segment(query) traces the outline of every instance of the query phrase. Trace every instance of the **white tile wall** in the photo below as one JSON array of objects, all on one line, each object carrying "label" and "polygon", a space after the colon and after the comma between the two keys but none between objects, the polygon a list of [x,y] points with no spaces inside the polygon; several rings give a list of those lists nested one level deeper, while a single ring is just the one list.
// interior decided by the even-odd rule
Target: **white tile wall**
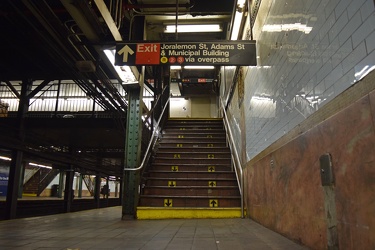
[{"label": "white tile wall", "polygon": [[[245,81],[245,94],[244,105],[246,120],[246,151],[248,161],[296,126],[318,109],[324,108],[324,105],[360,79],[368,72],[375,68],[375,13],[373,0],[276,0],[263,0],[259,12],[262,18],[256,21],[254,33],[254,37],[257,42],[258,67],[249,68]],[[297,23],[313,28],[309,33],[291,29],[278,32],[270,32],[262,31],[263,25],[290,24]],[[233,113],[238,112],[238,105],[232,104],[231,109]]]}]

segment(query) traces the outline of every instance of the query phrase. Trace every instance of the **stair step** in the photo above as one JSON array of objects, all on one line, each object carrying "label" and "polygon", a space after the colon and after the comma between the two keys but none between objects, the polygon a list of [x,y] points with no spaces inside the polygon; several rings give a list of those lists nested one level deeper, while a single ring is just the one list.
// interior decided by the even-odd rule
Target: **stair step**
[{"label": "stair step", "polygon": [[193,152],[195,153],[187,152],[181,152],[177,153],[169,152],[159,152],[158,150],[157,154],[157,158],[159,159],[163,158],[176,159],[222,159],[230,159],[232,153],[228,152]]},{"label": "stair step", "polygon": [[194,121],[190,120],[191,121],[178,121],[168,120],[166,127],[181,126],[206,126],[204,127],[211,126],[219,126],[223,127],[223,123],[222,119],[220,119],[216,121],[197,121],[199,120]]},{"label": "stair step", "polygon": [[177,144],[186,143],[206,143],[207,146],[207,144],[218,143],[226,143],[226,137],[216,138],[196,137],[196,136],[194,137],[175,138],[169,137],[171,138],[166,137],[162,138],[160,142],[159,142],[160,144],[165,143],[173,143]]},{"label": "stair step", "polygon": [[220,171],[232,171],[232,169],[230,165],[226,164],[218,164],[212,165],[208,164],[194,164],[196,165],[188,164],[181,164],[177,165],[167,164],[156,164],[156,163],[151,166],[149,170],[171,171],[205,171],[209,172]]},{"label": "stair step", "polygon": [[181,164],[188,164],[186,163],[193,164],[221,164],[228,164],[228,166],[231,162],[231,159],[229,158],[216,158],[212,159],[204,158],[192,158],[188,159],[170,158],[164,158],[158,157],[154,159],[154,163],[164,163],[176,165]]},{"label": "stair step", "polygon": [[211,218],[241,218],[241,208],[237,207],[229,208],[192,208],[172,207],[174,208],[166,207],[147,207],[137,207],[137,219],[188,219]]},{"label": "stair step", "polygon": [[147,177],[149,178],[145,178],[145,182],[146,186],[168,186],[172,185],[177,186],[215,186],[216,184],[216,187],[223,186],[233,186],[237,185],[237,181],[236,178],[218,178],[214,179],[210,178],[167,178],[151,177]]},{"label": "stair step", "polygon": [[227,171],[216,171],[212,172],[204,171],[169,171],[155,170],[151,170],[147,172],[147,173],[149,177],[169,178],[173,179],[174,178],[222,178],[229,178],[233,177],[233,172]]},{"label": "stair step", "polygon": [[197,129],[195,128],[187,128],[183,127],[179,128],[175,127],[176,128],[167,128],[163,129],[162,133],[165,134],[171,134],[188,133],[207,134],[207,133],[212,134],[224,134],[224,136],[226,132],[225,132],[224,128],[212,128],[210,127]]},{"label": "stair step", "polygon": [[168,147],[187,148],[216,148],[227,147],[226,141],[220,142],[211,142],[190,141],[192,142],[184,141],[178,141],[180,142],[172,141],[167,141],[169,142],[164,141],[160,141],[159,144],[159,149],[164,147]]},{"label": "stair step", "polygon": [[168,124],[183,123],[215,123],[222,124],[222,118],[209,118],[211,119],[203,118],[171,118],[168,120]]},{"label": "stair step", "polygon": [[212,195],[212,196],[208,195],[200,196],[190,196],[168,195],[141,195],[140,203],[139,206],[167,207],[241,207],[241,200],[240,196],[216,196]]},{"label": "stair step", "polygon": [[178,186],[174,187],[160,186],[148,186],[143,189],[142,192],[145,195],[156,195],[179,196],[240,196],[239,189],[237,186],[226,186],[218,187],[198,186],[194,187],[190,186]]},{"label": "stair step", "polygon": [[185,147],[179,147],[173,146],[175,147],[159,147],[157,151],[157,153],[201,153],[205,154],[224,153],[228,153],[230,156],[230,149],[227,147],[214,147],[216,148],[210,147],[189,147],[191,148]]},{"label": "stair step", "polygon": [[196,138],[213,139],[225,139],[226,138],[224,133],[219,134],[209,133],[188,133],[184,132],[186,133],[165,134],[163,135],[162,140],[167,139],[184,139],[193,138],[198,139]]}]

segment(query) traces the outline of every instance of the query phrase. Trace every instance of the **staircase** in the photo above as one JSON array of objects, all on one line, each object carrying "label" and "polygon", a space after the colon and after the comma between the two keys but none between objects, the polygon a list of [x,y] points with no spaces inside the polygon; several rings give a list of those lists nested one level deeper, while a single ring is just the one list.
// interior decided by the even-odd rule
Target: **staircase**
[{"label": "staircase", "polygon": [[168,120],[161,139],[154,153],[154,158],[150,167],[143,175],[143,186],[137,211],[137,219],[190,218],[228,218],[241,217],[241,198],[235,174],[231,167],[231,153],[226,144],[226,136],[222,119],[199,120],[188,119],[172,119]]},{"label": "staircase", "polygon": [[43,191],[51,182],[57,175],[60,171],[57,169],[39,168],[28,180],[23,186],[23,195],[28,196],[39,196]]}]

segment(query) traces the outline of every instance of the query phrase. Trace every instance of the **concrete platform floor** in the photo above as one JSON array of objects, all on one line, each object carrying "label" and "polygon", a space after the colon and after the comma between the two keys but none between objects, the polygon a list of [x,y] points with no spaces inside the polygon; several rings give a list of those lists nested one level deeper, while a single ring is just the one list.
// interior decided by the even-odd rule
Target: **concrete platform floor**
[{"label": "concrete platform floor", "polygon": [[216,249],[229,250],[252,249],[260,250],[271,249],[307,249],[264,227],[249,219],[185,219],[163,220],[121,220],[121,207],[106,208],[72,213],[5,221],[0,221],[0,249],[5,250],[24,249],[63,250],[74,249],[81,250],[88,249],[92,250],[117,249],[150,249],[154,250],[163,249],[179,250],[188,249],[202,249],[207,250]]}]

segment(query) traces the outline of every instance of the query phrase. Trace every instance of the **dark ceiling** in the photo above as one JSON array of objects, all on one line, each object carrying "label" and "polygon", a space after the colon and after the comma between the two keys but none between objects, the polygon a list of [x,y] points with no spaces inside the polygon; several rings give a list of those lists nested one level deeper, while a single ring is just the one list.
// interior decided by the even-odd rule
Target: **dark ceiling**
[{"label": "dark ceiling", "polygon": [[[111,65],[103,59],[102,49],[116,45],[113,33],[101,14],[97,3],[103,3],[108,7],[112,4],[112,9],[108,8],[112,15],[118,14],[117,27],[123,41],[127,41],[146,33],[147,40],[174,41],[203,41],[224,40],[231,20],[234,0],[219,0],[179,1],[178,14],[178,23],[200,23],[218,21],[223,25],[223,32],[213,33],[165,34],[161,28],[165,22],[176,22],[176,1],[172,0],[159,1],[153,0],[124,1],[52,0],[1,0],[0,5],[0,27],[1,31],[0,48],[0,84],[5,85],[13,92],[21,86],[11,86],[29,80],[44,80],[45,84],[53,80],[72,80],[84,90],[88,96],[93,97],[108,111],[123,115],[126,110],[126,99],[111,84],[119,79]],[[43,156],[45,160],[68,164],[74,161],[91,169],[93,156],[101,152],[103,158],[110,162],[103,171],[108,174],[121,175],[121,161],[124,155],[124,128],[117,125],[125,120],[120,118],[107,122],[85,120],[65,119],[63,123],[52,119],[34,121],[28,120],[28,135],[37,135],[38,140],[35,145],[32,139],[22,145],[9,136],[14,130],[0,137],[0,147],[13,146],[26,152],[33,148],[33,153],[29,155],[35,157]],[[182,95],[194,95],[211,94],[217,87],[218,68],[213,70],[181,70],[174,73],[177,78],[194,80],[202,78],[211,80],[204,83],[180,83]],[[72,148],[83,148],[87,152],[87,157],[75,154],[68,157],[63,152],[65,146]],[[92,72],[84,72],[75,65],[80,61],[91,62],[97,69]],[[10,119],[2,128],[12,128],[18,121]],[[153,70],[149,68],[145,79],[151,79],[155,77]],[[139,30],[140,24],[145,24],[145,31]],[[50,150],[51,145],[57,145],[58,150]],[[38,149],[34,148],[37,143],[45,145]],[[117,159],[114,164],[110,157]]]},{"label": "dark ceiling", "polygon": [[[93,45],[92,39],[85,36],[76,21],[61,2],[69,2],[76,7],[95,31],[98,40],[94,43],[101,45],[115,44],[114,38],[93,1],[29,0],[2,0],[0,4],[0,27],[1,31],[0,48],[0,81],[28,79],[52,80],[63,79],[101,78],[106,77],[113,79],[117,78],[102,60]],[[165,34],[160,30],[151,30],[156,25],[161,25],[165,22],[175,22],[176,7],[164,7],[176,5],[176,1],[172,0],[166,1],[138,0],[140,1],[119,1],[123,4],[117,8],[122,10],[121,24],[119,30],[124,41],[129,40],[130,22],[135,23],[140,18],[144,18],[146,23],[146,39],[169,41],[176,40],[176,34]],[[226,29],[230,21],[233,8],[233,0],[225,0],[213,1],[209,0],[191,1],[180,1],[179,13],[180,11],[179,23],[187,22],[194,23],[212,22],[216,20],[223,24],[224,31],[215,33],[178,33],[178,41],[194,41],[223,40],[226,36]],[[95,76],[80,72],[76,66],[76,62],[82,60],[92,60],[99,70]],[[103,1],[108,5],[117,1]],[[189,18],[181,15],[189,13]],[[133,30],[133,34],[142,32]],[[185,72],[186,77],[190,76]]]}]

